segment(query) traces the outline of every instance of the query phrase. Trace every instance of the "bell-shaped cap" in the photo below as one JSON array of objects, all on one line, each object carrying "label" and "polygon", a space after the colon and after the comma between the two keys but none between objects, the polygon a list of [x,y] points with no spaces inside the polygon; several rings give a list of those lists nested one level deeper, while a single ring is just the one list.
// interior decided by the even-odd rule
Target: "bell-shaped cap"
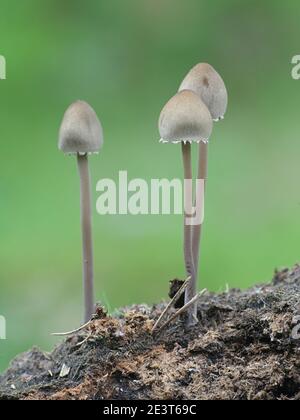
[{"label": "bell-shaped cap", "polygon": [[189,90],[183,90],[175,95],[164,107],[161,113],[159,121],[159,130],[162,142],[168,143],[191,142],[207,142],[212,132],[213,124],[211,116],[209,111],[198,95]]},{"label": "bell-shaped cap", "polygon": [[65,113],[60,129],[59,136],[59,149],[66,154],[80,154],[97,153],[101,148],[103,144],[103,130],[100,122],[93,108],[87,103],[83,101],[77,101],[70,106]]},{"label": "bell-shaped cap", "polygon": [[217,121],[224,118],[227,109],[228,101],[228,94],[223,80],[220,75],[216,72],[212,66],[206,63],[201,63],[193,67],[184,79],[178,91],[187,90],[185,89],[191,90],[198,94],[209,110],[212,116],[213,120]]}]

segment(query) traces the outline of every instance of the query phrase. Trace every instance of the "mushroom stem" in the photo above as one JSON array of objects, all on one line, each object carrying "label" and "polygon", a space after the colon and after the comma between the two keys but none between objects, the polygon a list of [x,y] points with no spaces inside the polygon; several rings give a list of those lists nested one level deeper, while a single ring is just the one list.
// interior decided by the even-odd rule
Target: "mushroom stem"
[{"label": "mushroom stem", "polygon": [[[182,142],[182,150],[184,170],[184,214],[184,254],[187,276],[192,277],[185,291],[185,304],[189,303],[196,295],[196,281],[193,257],[192,241],[193,237],[193,225],[187,223],[189,217],[191,217],[193,200],[192,187],[192,171],[191,148],[191,144]],[[189,307],[187,325],[189,326],[195,324],[197,321],[197,304],[195,301],[195,304]]]},{"label": "mushroom stem", "polygon": [[[204,180],[205,184],[206,184],[208,169],[208,143],[201,142],[199,146],[199,152],[198,175],[198,180]],[[199,258],[200,245],[202,229],[202,224],[194,225],[192,245],[193,253],[193,257],[195,272],[195,278],[197,279],[198,276]],[[201,201],[200,205],[202,206],[203,204]],[[196,206],[197,204],[197,198],[196,200]]]},{"label": "mushroom stem", "polygon": [[83,256],[83,276],[84,298],[84,321],[87,322],[91,319],[94,312],[94,281],[93,258],[92,227],[91,218],[92,218],[91,199],[91,187],[89,167],[87,154],[82,155],[77,153],[78,166],[80,179],[81,197],[81,216],[82,234]]}]

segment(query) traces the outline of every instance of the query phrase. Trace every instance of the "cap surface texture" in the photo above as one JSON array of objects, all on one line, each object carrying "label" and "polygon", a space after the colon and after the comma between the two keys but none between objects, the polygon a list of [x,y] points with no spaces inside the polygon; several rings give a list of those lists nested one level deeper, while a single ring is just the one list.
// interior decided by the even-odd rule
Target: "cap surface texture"
[{"label": "cap surface texture", "polygon": [[187,90],[191,90],[197,94],[207,106],[212,116],[213,120],[218,120],[223,119],[227,109],[228,101],[228,94],[223,80],[220,75],[216,72],[212,66],[206,63],[201,63],[193,67],[184,79],[178,91]]},{"label": "cap surface texture", "polygon": [[66,111],[64,115],[59,134],[59,149],[67,154],[78,154],[97,153],[101,148],[103,144],[103,130],[100,122],[94,110],[90,105],[83,101],[77,101],[70,106]]},{"label": "cap surface texture", "polygon": [[213,125],[212,119],[209,111],[198,95],[193,92],[188,90],[185,90],[178,93],[172,98],[169,101],[162,110],[159,121],[159,130],[162,141],[167,143],[192,142],[208,141],[212,131]]}]

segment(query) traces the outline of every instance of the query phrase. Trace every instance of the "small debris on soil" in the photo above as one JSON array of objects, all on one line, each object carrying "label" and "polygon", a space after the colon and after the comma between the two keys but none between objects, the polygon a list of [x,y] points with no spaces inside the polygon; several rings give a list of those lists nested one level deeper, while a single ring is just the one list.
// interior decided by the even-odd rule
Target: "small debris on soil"
[{"label": "small debris on soil", "polygon": [[64,364],[63,364],[59,377],[62,378],[63,378],[69,375],[70,371],[70,367],[69,367]]},{"label": "small debris on soil", "polygon": [[[170,286],[169,295],[170,299],[173,299],[177,293],[183,285],[184,284],[184,280],[175,279],[171,281],[170,282]],[[175,303],[174,307],[177,309],[179,309],[183,307],[184,305],[184,293],[183,293],[180,299]]]},{"label": "small debris on soil", "polygon": [[137,400],[141,399],[202,400],[300,400],[300,266],[296,266],[291,270],[277,271],[271,284],[255,287],[246,291],[232,290],[222,294],[207,293],[201,297],[198,303],[199,324],[187,331],[183,319],[177,319],[164,330],[164,334],[156,336],[151,334],[153,326],[165,307],[165,303],[153,306],[138,305],[120,310],[118,317],[110,317],[100,307],[97,314],[86,328],[66,338],[50,355],[35,348],[13,360],[7,372],[0,376],[0,400]]}]

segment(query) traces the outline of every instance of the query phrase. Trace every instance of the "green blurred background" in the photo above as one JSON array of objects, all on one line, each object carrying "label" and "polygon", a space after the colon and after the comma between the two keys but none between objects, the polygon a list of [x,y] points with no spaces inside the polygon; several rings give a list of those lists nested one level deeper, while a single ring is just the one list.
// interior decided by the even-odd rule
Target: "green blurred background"
[{"label": "green blurred background", "polygon": [[[130,178],[173,178],[182,176],[180,148],[158,144],[157,120],[162,106],[175,93],[182,78],[192,66],[201,61],[209,62],[221,73],[228,87],[230,102],[225,121],[215,126],[210,148],[210,161],[200,286],[221,292],[227,287],[245,287],[271,279],[274,268],[291,265],[300,260],[300,164],[299,117],[300,83],[291,78],[291,58],[300,51],[300,1],[180,0],[46,0],[2,0],[0,10],[0,53],[7,59],[7,80],[0,82],[0,133],[1,145],[0,184],[0,313],[7,318],[7,341],[0,341],[0,368],[4,369],[12,357],[36,344],[49,350],[56,341],[49,336],[51,332],[72,329],[80,324],[82,312],[81,263],[81,237],[79,221],[79,185],[75,159],[64,157],[57,149],[57,133],[64,110],[73,101],[79,98],[89,101],[102,120],[105,133],[105,146],[101,155],[91,158],[94,194],[96,182],[103,177],[117,179],[119,170],[128,170]],[[107,304],[110,309],[138,302],[152,303],[167,297],[169,279],[185,276],[182,254],[182,218],[178,216],[100,217],[94,211],[94,230],[97,297]]]}]

